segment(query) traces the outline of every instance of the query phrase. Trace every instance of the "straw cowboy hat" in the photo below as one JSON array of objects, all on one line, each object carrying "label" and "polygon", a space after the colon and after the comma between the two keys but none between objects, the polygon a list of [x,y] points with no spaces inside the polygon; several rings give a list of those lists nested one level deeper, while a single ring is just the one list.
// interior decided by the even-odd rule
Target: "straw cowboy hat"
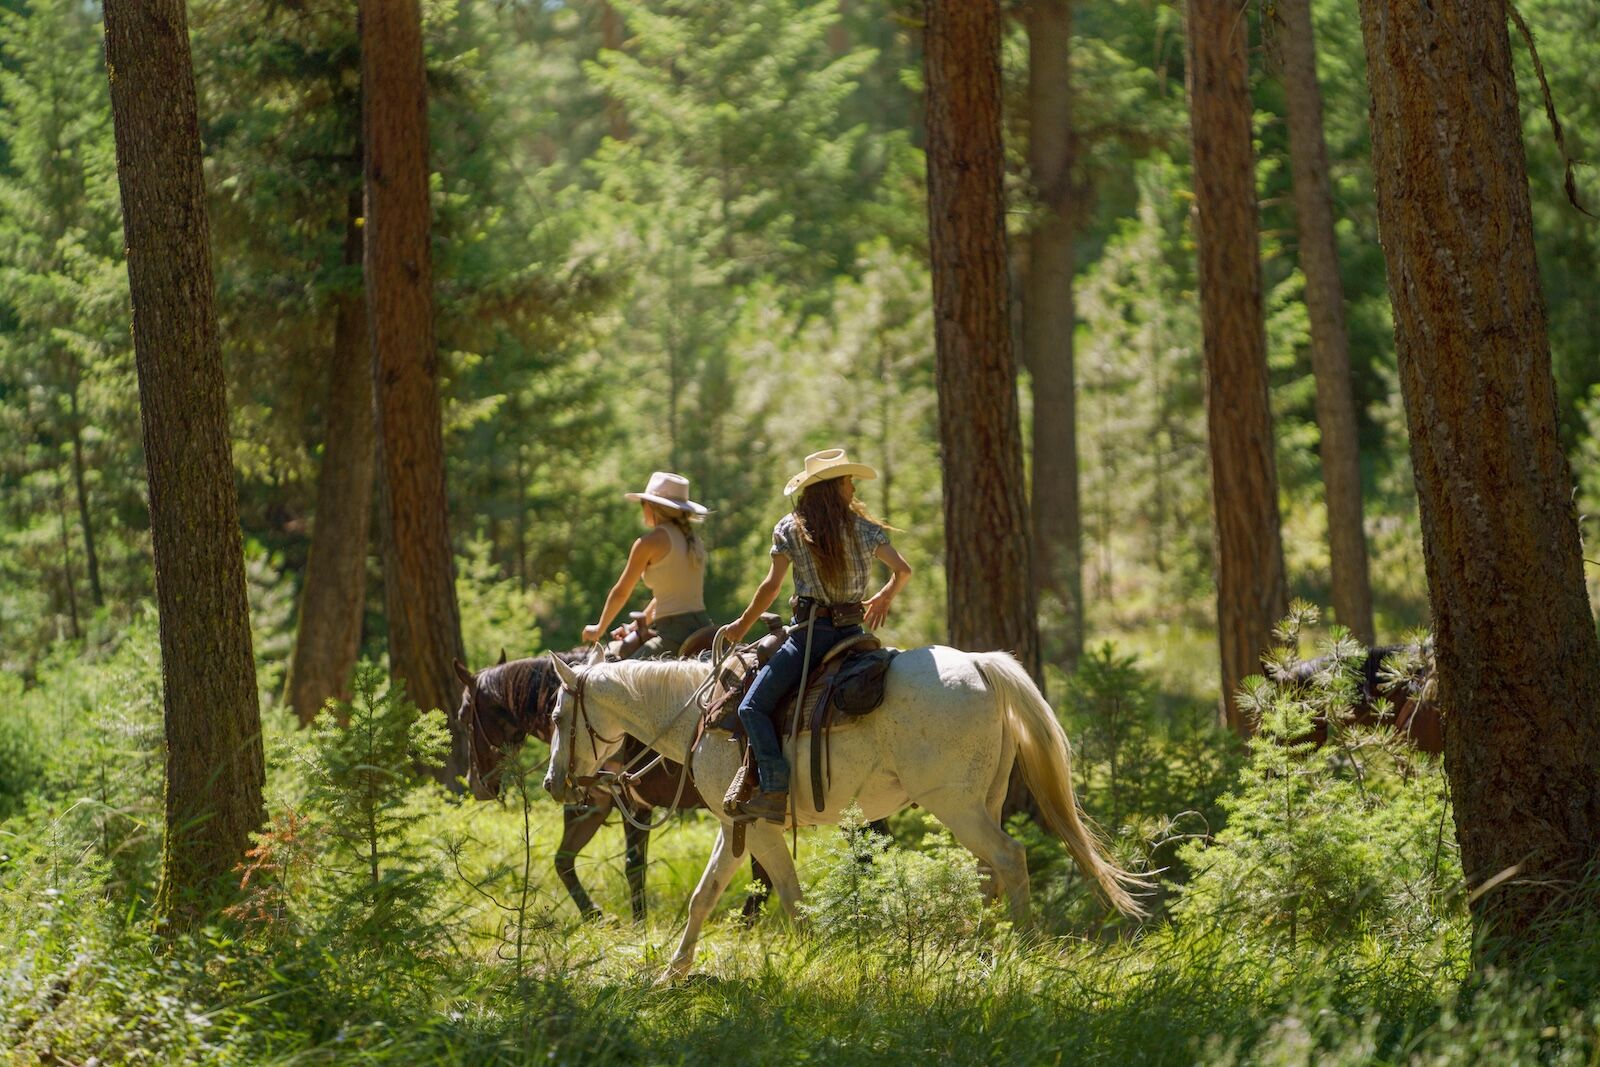
[{"label": "straw cowboy hat", "polygon": [[815,483],[847,476],[863,479],[873,479],[877,477],[876,471],[870,466],[850,461],[843,449],[836,448],[816,452],[806,457],[803,470],[790,479],[784,491],[787,497]]},{"label": "straw cowboy hat", "polygon": [[625,499],[632,501],[648,501],[657,505],[681,511],[694,516],[703,516],[709,513],[707,508],[689,499],[688,493],[689,483],[687,479],[675,473],[657,471],[652,474],[644,491],[625,493]]}]

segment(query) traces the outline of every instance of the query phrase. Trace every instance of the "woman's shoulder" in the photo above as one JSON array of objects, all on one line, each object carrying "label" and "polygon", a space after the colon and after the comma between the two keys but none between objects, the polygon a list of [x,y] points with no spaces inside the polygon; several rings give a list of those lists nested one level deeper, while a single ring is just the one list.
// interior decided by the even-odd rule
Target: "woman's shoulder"
[{"label": "woman's shoulder", "polygon": [[856,528],[863,544],[874,546],[889,542],[888,530],[881,524],[866,516],[855,513]]},{"label": "woman's shoulder", "polygon": [[673,542],[671,534],[665,525],[658,525],[642,535],[637,540],[636,544],[645,550],[648,555],[657,558],[666,554],[671,550]]}]

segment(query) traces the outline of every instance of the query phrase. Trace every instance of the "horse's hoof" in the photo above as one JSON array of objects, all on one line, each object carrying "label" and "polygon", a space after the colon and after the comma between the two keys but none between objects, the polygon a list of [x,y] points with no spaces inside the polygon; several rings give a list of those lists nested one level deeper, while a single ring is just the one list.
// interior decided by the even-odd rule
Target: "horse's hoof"
[{"label": "horse's hoof", "polygon": [[655,983],[656,987],[665,987],[677,984],[686,978],[689,972],[689,962],[681,962],[674,960],[657,979]]},{"label": "horse's hoof", "polygon": [[581,913],[581,920],[585,923],[598,923],[604,919],[604,912],[596,906],[592,908],[584,909]]}]

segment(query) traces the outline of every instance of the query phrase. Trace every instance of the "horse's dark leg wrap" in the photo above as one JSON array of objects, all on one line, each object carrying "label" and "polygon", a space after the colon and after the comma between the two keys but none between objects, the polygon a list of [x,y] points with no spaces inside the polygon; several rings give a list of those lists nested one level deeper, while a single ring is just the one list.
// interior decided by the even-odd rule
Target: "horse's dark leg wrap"
[{"label": "horse's dark leg wrap", "polygon": [[575,865],[576,856],[593,838],[603,824],[612,806],[612,800],[606,798],[593,805],[565,805],[563,810],[564,832],[555,856],[555,866],[558,876],[567,889],[579,911],[587,919],[598,918],[601,913],[583,887],[576,874]]},{"label": "horse's dark leg wrap", "polygon": [[751,862],[753,883],[741,911],[742,918],[749,924],[759,915],[773,888],[771,877],[759,862],[752,858]]},{"label": "horse's dark leg wrap", "polygon": [[[646,920],[647,908],[645,888],[650,831],[636,826],[624,819],[625,842],[625,871],[630,890],[630,900],[634,922],[642,924]],[[633,812],[635,818],[644,823],[649,823],[652,809],[648,807],[642,807]]]}]

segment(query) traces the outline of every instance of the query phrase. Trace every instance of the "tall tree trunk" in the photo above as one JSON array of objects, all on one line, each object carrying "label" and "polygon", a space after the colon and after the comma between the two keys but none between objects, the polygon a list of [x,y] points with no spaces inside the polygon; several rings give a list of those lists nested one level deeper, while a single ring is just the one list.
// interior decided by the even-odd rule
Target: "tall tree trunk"
[{"label": "tall tree trunk", "polygon": [[87,571],[93,604],[97,607],[103,606],[104,601],[99,569],[99,561],[89,503],[82,443],[82,419],[79,406],[79,384],[74,377],[69,393],[72,440],[72,466],[79,521],[84,541]]},{"label": "tall tree trunk", "polygon": [[[605,0],[600,0],[600,15],[601,47],[607,50],[620,51],[624,43],[624,26],[622,18],[613,5]],[[629,140],[630,131],[626,110],[621,100],[607,93],[604,106],[607,118],[609,135],[614,140],[622,142]]]},{"label": "tall tree trunk", "polygon": [[1039,676],[1039,649],[1027,534],[1029,529],[1010,323],[1003,190],[1000,60],[1002,14],[997,0],[930,0],[926,7],[925,36],[928,188],[940,431],[942,451],[950,640],[959,648],[974,650],[1013,650],[1033,675]]},{"label": "tall tree trunk", "polygon": [[452,715],[452,756],[443,771],[448,782],[464,771],[464,746],[452,714],[462,692],[451,667],[452,658],[464,658],[447,516],[438,359],[434,336],[428,179],[427,98],[418,0],[361,0],[362,87],[364,100],[365,287],[374,372],[376,425],[379,445],[382,541],[391,670],[422,710],[441,708]]},{"label": "tall tree trunk", "polygon": [[1223,711],[1226,724],[1241,734],[1253,729],[1233,699],[1242,678],[1260,671],[1260,658],[1270,645],[1272,630],[1288,608],[1279,518],[1273,435],[1266,360],[1252,129],[1253,108],[1248,85],[1248,20],[1234,0],[1188,0],[1187,28],[1199,286],[1207,387],[1206,401],[1211,473]]},{"label": "tall tree trunk", "polygon": [[[318,476],[317,505],[301,600],[296,640],[287,673],[286,688],[289,703],[302,723],[309,723],[329,698],[348,699],[351,673],[359,651],[366,592],[366,567],[375,461],[372,364],[363,291],[355,289],[336,295],[333,343],[329,370],[323,454]],[[351,193],[343,262],[358,268],[362,263],[361,193]]]},{"label": "tall tree trunk", "polygon": [[1316,387],[1316,406],[1329,532],[1333,610],[1337,621],[1369,647],[1375,643],[1366,543],[1363,526],[1359,445],[1350,368],[1349,349],[1333,217],[1320,92],[1317,80],[1311,0],[1279,0],[1278,11],[1284,23],[1281,35],[1283,78],[1287,109],[1290,160],[1299,230],[1299,262],[1306,279],[1306,299],[1310,315],[1312,363]]},{"label": "tall tree trunk", "polygon": [[1510,58],[1505,3],[1419,5],[1406,0],[1362,0],[1362,17],[1373,103],[1372,137],[1377,199],[1419,504],[1436,643],[1439,698],[1447,712],[1444,756],[1466,880],[1477,886],[1510,869],[1517,873],[1473,901],[1474,919],[1515,952],[1539,915],[1582,904],[1569,885],[1600,853],[1600,650],[1586,594],[1570,472],[1560,444],[1544,302],[1537,271],[1518,99]]},{"label": "tall tree trunk", "polygon": [[76,641],[81,635],[75,576],[73,571],[70,533],[64,484],[58,482],[57,490],[60,538],[63,552],[62,575],[64,593],[70,625],[70,637]]},{"label": "tall tree trunk", "polygon": [[1023,306],[1023,358],[1031,377],[1034,403],[1032,484],[1033,570],[1036,597],[1052,597],[1064,610],[1062,665],[1071,671],[1082,653],[1084,637],[1081,522],[1073,338],[1074,331],[1075,211],[1073,179],[1074,145],[1070,64],[1072,0],[1034,0],[1028,11],[1029,57],[1029,166],[1040,216],[1029,238],[1029,262]]},{"label": "tall tree trunk", "polygon": [[221,885],[243,859],[250,835],[261,823],[264,760],[214,291],[197,110],[183,0],[106,0],[104,24],[131,297],[159,614],[165,717],[165,834],[157,912],[172,920],[200,915],[203,896]]}]

